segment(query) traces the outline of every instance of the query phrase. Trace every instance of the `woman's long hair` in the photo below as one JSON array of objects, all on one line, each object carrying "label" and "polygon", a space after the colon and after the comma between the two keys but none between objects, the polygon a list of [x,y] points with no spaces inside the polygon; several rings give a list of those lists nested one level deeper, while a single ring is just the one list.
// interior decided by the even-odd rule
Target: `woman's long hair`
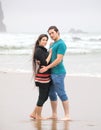
[{"label": "woman's long hair", "polygon": [[46,37],[48,41],[48,35],[46,34],[41,34],[36,41],[34,47],[33,55],[32,60],[33,73],[33,75],[37,73],[36,72],[38,64],[36,62],[36,58],[35,60],[34,56],[37,46],[39,46],[39,44],[42,38],[45,37]]}]

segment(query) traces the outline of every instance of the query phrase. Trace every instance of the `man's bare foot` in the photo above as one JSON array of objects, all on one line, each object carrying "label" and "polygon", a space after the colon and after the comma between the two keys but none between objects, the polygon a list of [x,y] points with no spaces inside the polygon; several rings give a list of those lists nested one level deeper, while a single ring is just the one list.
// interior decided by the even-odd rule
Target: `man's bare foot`
[{"label": "man's bare foot", "polygon": [[53,115],[47,118],[48,119],[57,119],[57,116],[55,115]]},{"label": "man's bare foot", "polygon": [[51,116],[51,117],[46,118],[48,119],[57,119],[57,117],[56,117]]},{"label": "man's bare foot", "polygon": [[70,117],[69,116],[66,116],[60,120],[64,121],[71,121]]}]

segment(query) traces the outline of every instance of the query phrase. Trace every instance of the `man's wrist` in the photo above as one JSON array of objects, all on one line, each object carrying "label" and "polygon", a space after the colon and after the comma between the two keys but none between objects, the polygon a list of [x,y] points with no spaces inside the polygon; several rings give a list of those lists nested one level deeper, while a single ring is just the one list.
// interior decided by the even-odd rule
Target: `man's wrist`
[{"label": "man's wrist", "polygon": [[50,69],[48,64],[47,69],[47,70]]}]

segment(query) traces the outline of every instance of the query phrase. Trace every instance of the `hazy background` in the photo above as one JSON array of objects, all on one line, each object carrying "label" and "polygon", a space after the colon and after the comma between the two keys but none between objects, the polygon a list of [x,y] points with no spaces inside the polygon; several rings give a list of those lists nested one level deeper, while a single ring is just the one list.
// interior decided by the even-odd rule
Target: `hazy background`
[{"label": "hazy background", "polygon": [[4,23],[6,24],[8,33],[9,32],[42,32],[47,30],[47,29],[50,25],[54,25],[58,26],[61,30],[65,32],[69,31],[70,28],[81,29],[85,31],[94,32],[101,32],[101,0],[0,0],[2,2],[2,6],[5,18],[4,19]]}]

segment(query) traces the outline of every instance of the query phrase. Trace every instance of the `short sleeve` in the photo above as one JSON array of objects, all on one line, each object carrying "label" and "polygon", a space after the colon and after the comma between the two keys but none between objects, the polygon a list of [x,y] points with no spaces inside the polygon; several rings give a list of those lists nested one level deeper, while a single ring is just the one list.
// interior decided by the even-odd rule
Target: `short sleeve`
[{"label": "short sleeve", "polygon": [[65,44],[64,43],[60,43],[62,44],[59,44],[57,51],[57,54],[61,54],[64,55],[66,51],[67,48]]}]

